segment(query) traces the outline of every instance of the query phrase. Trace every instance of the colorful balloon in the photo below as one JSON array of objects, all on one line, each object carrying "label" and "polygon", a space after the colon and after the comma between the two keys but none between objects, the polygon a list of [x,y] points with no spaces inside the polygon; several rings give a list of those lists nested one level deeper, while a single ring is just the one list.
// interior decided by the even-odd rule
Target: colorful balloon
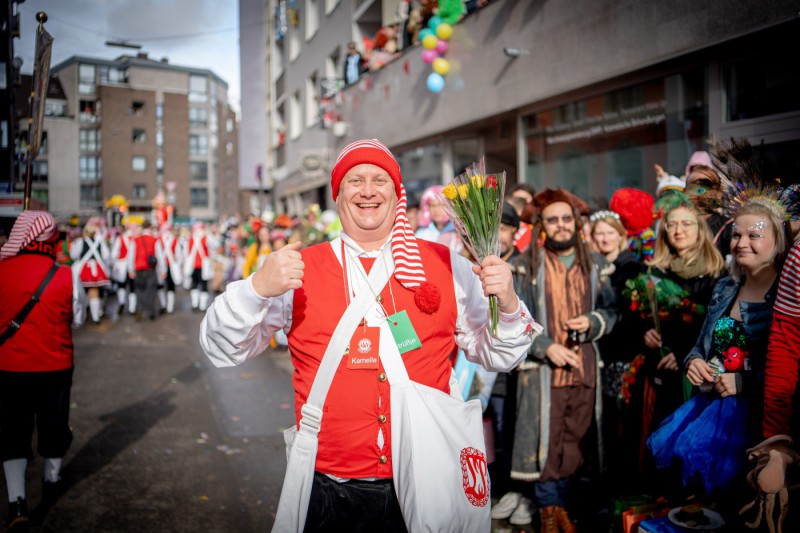
[{"label": "colorful balloon", "polygon": [[437,58],[433,61],[432,65],[434,72],[439,74],[443,76],[447,75],[450,69],[450,65],[448,60],[443,58]]},{"label": "colorful balloon", "polygon": [[435,28],[435,32],[438,38],[444,40],[448,40],[452,37],[453,33],[453,28],[450,24],[442,23]]},{"label": "colorful balloon", "polygon": [[435,49],[437,44],[438,44],[438,40],[436,36],[434,35],[429,35],[422,39],[423,48],[430,49],[430,50]]},{"label": "colorful balloon", "polygon": [[443,22],[442,18],[437,16],[434,16],[429,19],[428,26],[431,30],[436,31],[439,26],[443,24]]},{"label": "colorful balloon", "polygon": [[438,57],[438,53],[434,50],[430,50],[426,49],[422,51],[421,57],[423,61],[427,64],[432,64]]},{"label": "colorful balloon", "polygon": [[420,31],[419,36],[420,42],[425,39],[428,35],[435,35],[435,31],[429,28],[425,28]]},{"label": "colorful balloon", "polygon": [[428,76],[427,81],[427,86],[430,91],[435,93],[439,93],[444,88],[445,82],[444,78],[440,74],[433,72]]},{"label": "colorful balloon", "polygon": [[442,55],[446,53],[449,47],[449,45],[447,41],[443,40],[439,40],[437,43],[436,48],[435,47],[436,52]]}]

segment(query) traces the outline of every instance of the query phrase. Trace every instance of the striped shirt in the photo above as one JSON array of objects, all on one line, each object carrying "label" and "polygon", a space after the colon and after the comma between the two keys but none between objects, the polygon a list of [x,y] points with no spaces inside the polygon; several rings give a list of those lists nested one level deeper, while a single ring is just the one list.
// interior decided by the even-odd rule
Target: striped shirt
[{"label": "striped shirt", "polygon": [[800,317],[800,240],[798,240],[791,249],[784,265],[781,275],[774,309],[780,312],[791,316]]}]

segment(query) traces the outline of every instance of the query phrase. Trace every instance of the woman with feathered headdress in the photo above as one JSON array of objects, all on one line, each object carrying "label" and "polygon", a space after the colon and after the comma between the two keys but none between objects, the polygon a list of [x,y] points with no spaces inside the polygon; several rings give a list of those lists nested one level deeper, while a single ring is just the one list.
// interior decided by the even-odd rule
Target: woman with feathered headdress
[{"label": "woman with feathered headdress", "polygon": [[716,163],[722,175],[725,214],[733,219],[732,227],[730,276],[719,281],[715,287],[700,336],[686,358],[687,378],[704,393],[694,397],[672,414],[648,441],[658,464],[665,467],[676,460],[682,463],[684,485],[701,485],[707,493],[724,493],[729,496],[718,501],[730,513],[729,520],[734,523],[744,483],[745,451],[760,440],[763,414],[763,379],[768,337],[779,273],[789,247],[787,222],[799,207],[796,202],[785,202],[781,195],[782,189],[758,169],[754,151],[746,141],[733,141],[730,145],[715,151]]}]

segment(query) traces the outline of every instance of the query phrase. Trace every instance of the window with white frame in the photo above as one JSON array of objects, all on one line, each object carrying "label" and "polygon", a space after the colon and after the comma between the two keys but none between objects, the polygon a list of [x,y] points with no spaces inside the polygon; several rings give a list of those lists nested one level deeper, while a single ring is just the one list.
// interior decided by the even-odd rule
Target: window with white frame
[{"label": "window with white frame", "polygon": [[199,103],[208,101],[208,81],[205,76],[195,75],[189,75],[189,101]]},{"label": "window with white frame", "polygon": [[319,118],[319,104],[317,76],[316,71],[307,78],[305,85],[305,123],[306,127],[310,127],[317,123]]},{"label": "window with white frame", "polygon": [[94,94],[96,91],[96,66],[89,64],[79,64],[79,85],[78,89],[80,94]]},{"label": "window with white frame", "polygon": [[203,135],[189,135],[189,152],[191,156],[203,156],[207,155],[208,151],[208,140],[207,136]]},{"label": "window with white frame", "polygon": [[302,45],[301,42],[301,31],[299,27],[294,27],[290,25],[288,30],[289,38],[289,60],[294,61],[300,54]]},{"label": "window with white frame", "polygon": [[101,168],[101,159],[97,157],[87,156],[80,156],[79,161],[79,174],[81,180],[90,181],[100,179],[102,175]]},{"label": "window with white frame", "polygon": [[190,201],[192,207],[208,207],[208,192],[207,188],[198,188],[192,187],[190,190]]},{"label": "window with white frame", "polygon": [[341,52],[339,47],[337,46],[325,60],[325,78],[336,78],[340,77],[340,70],[339,63],[340,65]]},{"label": "window with white frame", "polygon": [[296,139],[302,134],[302,112],[300,102],[300,92],[296,91],[290,98],[289,119],[290,119],[289,126],[289,135],[291,139]]},{"label": "window with white frame", "polygon": [[206,128],[208,124],[208,112],[206,108],[200,107],[189,107],[189,126],[192,128]]},{"label": "window with white frame", "polygon": [[146,171],[147,164],[146,163],[146,158],[143,156],[133,156],[131,161],[132,161],[131,165],[132,171],[137,172],[142,172]]},{"label": "window with white frame", "polygon": [[79,132],[79,150],[83,152],[94,152],[100,149],[100,129],[81,129]]},{"label": "window with white frame", "polygon": [[305,37],[306,41],[311,40],[317,32],[319,28],[319,11],[318,0],[305,0],[305,8],[304,12],[305,16]]},{"label": "window with white frame", "polygon": [[208,181],[208,162],[190,162],[190,180],[195,181]]},{"label": "window with white frame", "polygon": [[141,144],[145,144],[147,141],[146,130],[138,128],[134,128],[132,132],[132,139],[133,143]]},{"label": "window with white frame", "polygon": [[83,207],[94,207],[99,200],[100,196],[100,187],[96,185],[80,185],[80,205]]},{"label": "window with white frame", "polygon": [[146,184],[133,184],[133,188],[132,195],[134,199],[147,199],[147,188]]},{"label": "window with white frame", "polygon": [[330,14],[339,4],[341,0],[325,0],[325,11],[326,15]]}]

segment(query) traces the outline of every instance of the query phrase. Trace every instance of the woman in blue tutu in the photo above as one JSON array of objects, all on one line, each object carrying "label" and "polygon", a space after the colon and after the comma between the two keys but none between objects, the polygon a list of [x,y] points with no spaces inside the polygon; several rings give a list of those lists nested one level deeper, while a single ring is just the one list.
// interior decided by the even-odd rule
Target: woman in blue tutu
[{"label": "woman in blue tutu", "polygon": [[[676,410],[647,441],[659,467],[665,468],[677,462],[682,465],[684,485],[691,488],[702,487],[708,495],[735,495],[744,486],[747,461],[746,449],[761,441],[764,371],[768,337],[778,277],[790,243],[786,223],[792,207],[780,203],[779,188],[759,185],[743,185],[741,181],[736,184],[728,182],[729,211],[733,216],[731,275],[719,281],[715,287],[700,336],[686,358],[687,377],[692,384],[700,387],[701,392]],[[719,500],[724,505],[737,506],[736,497]]]}]

